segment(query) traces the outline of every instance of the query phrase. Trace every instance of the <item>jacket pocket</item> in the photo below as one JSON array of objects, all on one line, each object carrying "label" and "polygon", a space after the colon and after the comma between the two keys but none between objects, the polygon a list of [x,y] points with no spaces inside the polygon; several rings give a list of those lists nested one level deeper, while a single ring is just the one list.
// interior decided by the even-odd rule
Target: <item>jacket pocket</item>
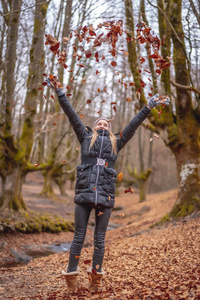
[{"label": "jacket pocket", "polygon": [[105,166],[104,171],[105,169],[104,183],[105,191],[108,193],[115,194],[115,190],[116,182],[117,173],[114,169],[110,168],[106,168]]},{"label": "jacket pocket", "polygon": [[76,167],[77,171],[77,177],[76,182],[75,189],[81,189],[88,188],[90,184],[91,167],[91,165],[83,164],[85,165],[79,165]]}]

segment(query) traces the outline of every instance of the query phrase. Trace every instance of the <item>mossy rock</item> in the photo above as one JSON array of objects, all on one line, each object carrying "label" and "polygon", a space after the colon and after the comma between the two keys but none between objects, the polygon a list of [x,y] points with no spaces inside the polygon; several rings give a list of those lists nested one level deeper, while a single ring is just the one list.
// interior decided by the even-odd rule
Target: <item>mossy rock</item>
[{"label": "mossy rock", "polygon": [[27,214],[23,214],[19,217],[18,215],[16,219],[7,219],[6,222],[2,220],[0,220],[0,232],[11,232],[16,231],[24,233],[31,233],[50,232],[54,233],[64,231],[74,231],[74,223],[66,220],[58,216],[44,215],[33,215],[29,214],[25,213]]}]

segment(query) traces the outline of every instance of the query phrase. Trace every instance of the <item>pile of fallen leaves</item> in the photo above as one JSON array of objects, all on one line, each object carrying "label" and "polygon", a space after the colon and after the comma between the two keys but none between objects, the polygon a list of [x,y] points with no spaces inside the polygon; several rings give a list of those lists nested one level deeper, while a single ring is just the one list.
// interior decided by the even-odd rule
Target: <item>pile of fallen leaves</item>
[{"label": "pile of fallen leaves", "polygon": [[66,267],[68,260],[68,253],[55,254],[44,258],[35,259],[25,266],[9,269],[4,268],[0,269],[0,298],[5,299],[75,299],[143,299],[147,300],[162,299],[160,300],[168,299],[172,300],[183,299],[200,299],[200,231],[199,222],[200,214],[196,214],[177,222],[144,231],[134,236],[128,236],[118,239],[109,239],[106,244],[104,264],[105,275],[102,281],[102,285],[101,290],[92,294],[88,291],[87,287],[89,282],[86,271],[90,264],[87,263],[91,260],[93,250],[92,247],[87,248],[83,248],[80,260],[80,273],[79,278],[80,286],[78,292],[67,295],[67,289],[65,281],[61,275],[61,270]]}]

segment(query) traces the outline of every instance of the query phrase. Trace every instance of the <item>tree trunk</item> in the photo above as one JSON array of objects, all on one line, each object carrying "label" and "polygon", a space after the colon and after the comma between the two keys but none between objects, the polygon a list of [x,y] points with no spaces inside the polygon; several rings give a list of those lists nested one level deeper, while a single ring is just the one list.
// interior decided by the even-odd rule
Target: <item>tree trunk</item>
[{"label": "tree trunk", "polygon": [[140,197],[139,201],[140,203],[145,201],[146,199],[147,188],[147,184],[148,176],[147,179],[140,179],[138,180],[139,184],[139,191]]},{"label": "tree trunk", "polygon": [[55,195],[53,187],[53,168],[48,169],[43,172],[44,181],[43,188],[40,194],[43,196],[50,197],[55,196]]},{"label": "tree trunk", "polygon": [[5,66],[5,95],[3,95],[5,103],[5,114],[4,133],[7,134],[11,134],[12,124],[12,107],[14,102],[13,95],[14,97],[15,81],[14,74],[16,62],[16,53],[18,34],[18,27],[20,15],[21,10],[22,0],[13,0],[10,9],[12,12],[9,19],[8,24],[8,29],[7,46]]},{"label": "tree trunk", "polygon": [[[175,101],[175,108],[172,110],[172,105],[163,109],[162,117],[159,121],[158,115],[155,110],[152,110],[149,120],[163,139],[165,143],[172,151],[176,158],[179,186],[177,200],[170,214],[171,217],[184,216],[200,208],[200,164],[199,159],[200,155],[199,134],[199,127],[197,118],[195,117],[195,113],[190,92],[177,86],[177,93]],[[172,30],[173,50],[173,55],[176,83],[188,86],[189,84],[189,76],[186,61],[186,53],[184,41],[184,33],[182,27],[181,13],[182,11],[182,1],[180,0],[165,1],[168,6],[166,15],[170,15],[170,20],[172,25],[175,30],[176,34]],[[167,34],[165,41],[166,45],[162,49],[162,55],[170,55],[169,51],[170,47],[169,40],[169,30],[163,22],[164,14],[162,17],[159,13],[159,19],[161,34],[162,34],[164,28],[164,34]],[[129,29],[133,28],[132,1],[130,0],[125,1],[126,15],[126,21]],[[168,80],[169,76],[168,72],[163,72],[162,79],[163,85],[162,87],[165,92],[170,94],[170,88],[169,83],[164,81]],[[129,45],[128,49],[129,53],[129,59],[135,59],[134,52]],[[163,2],[158,0],[158,4],[162,6]],[[133,63],[130,60],[130,69]],[[172,5],[169,7],[169,3]]]},{"label": "tree trunk", "polygon": [[24,175],[23,172],[20,167],[16,167],[10,174],[2,178],[2,196],[0,200],[0,215],[4,215],[12,210],[16,211],[25,210],[26,210],[26,206],[23,200],[22,193],[22,184],[24,179]]},{"label": "tree trunk", "polygon": [[[170,214],[172,216],[184,216],[191,213],[196,210],[200,210],[200,155],[199,132],[198,122],[195,117],[194,110],[192,102],[191,93],[180,88],[177,88],[176,111],[178,130],[175,134],[177,137],[175,143],[169,146],[175,154],[177,165],[179,189],[178,187],[178,198]],[[173,56],[175,72],[175,77],[176,83],[184,85],[189,85],[189,79],[186,61],[186,53],[184,41],[184,33],[182,27],[181,16],[182,0],[172,0],[171,5],[171,18],[170,20],[181,42],[176,37],[173,32],[172,35],[174,52]]]},{"label": "tree trunk", "polygon": [[[2,178],[3,186],[3,191],[1,199],[1,211],[10,210],[20,211],[26,209],[26,206],[23,200],[21,190],[24,177],[29,167],[28,162],[33,140],[33,121],[36,110],[36,104],[39,96],[38,91],[38,87],[42,80],[42,68],[44,64],[44,52],[43,48],[44,40],[44,23],[48,4],[38,5],[44,1],[40,0],[36,0],[35,12],[34,31],[32,46],[30,53],[30,63],[28,83],[27,85],[28,89],[27,95],[25,101],[25,106],[26,118],[23,127],[22,134],[19,141],[19,145],[16,145],[13,135],[9,135],[11,128],[12,117],[10,104],[11,91],[13,91],[14,83],[14,79],[10,78],[10,73],[7,77],[7,91],[9,91],[7,99],[8,103],[6,110],[6,116],[5,129],[2,137],[0,151],[4,159],[0,161],[0,174]],[[15,64],[14,59],[16,59],[16,55],[11,54],[13,50],[15,53],[15,46],[9,43],[10,54],[12,58],[12,64]],[[12,65],[12,75],[14,77],[14,69]],[[16,21],[14,18],[14,24],[16,27]],[[15,6],[14,15],[16,12],[16,7]],[[15,3],[21,1],[13,1]],[[11,37],[13,33],[11,29]],[[9,84],[12,83],[12,88]],[[13,36],[13,43],[15,40]],[[12,93],[12,97],[14,97],[13,92]]]}]

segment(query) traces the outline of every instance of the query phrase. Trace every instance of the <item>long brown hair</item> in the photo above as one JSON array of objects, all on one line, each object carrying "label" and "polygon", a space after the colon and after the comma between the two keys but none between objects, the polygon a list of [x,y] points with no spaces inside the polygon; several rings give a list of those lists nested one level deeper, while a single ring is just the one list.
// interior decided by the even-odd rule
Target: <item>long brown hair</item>
[{"label": "long brown hair", "polygon": [[[112,148],[112,152],[116,153],[114,154],[117,155],[116,144],[116,138],[115,136],[110,129],[109,127],[108,129],[110,136],[111,144]],[[93,131],[91,141],[89,148],[91,148],[94,144],[98,135],[97,131],[94,128]]]}]

